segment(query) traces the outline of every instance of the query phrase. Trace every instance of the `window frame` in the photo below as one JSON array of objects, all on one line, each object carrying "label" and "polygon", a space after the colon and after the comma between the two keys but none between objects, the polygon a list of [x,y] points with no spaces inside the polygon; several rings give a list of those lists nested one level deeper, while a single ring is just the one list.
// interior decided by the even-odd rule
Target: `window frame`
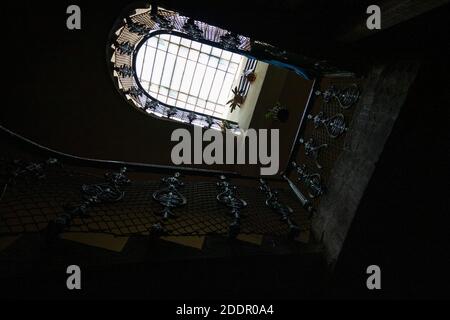
[{"label": "window frame", "polygon": [[[137,62],[137,56],[142,47],[146,45],[150,38],[166,34],[175,36],[193,41],[210,46],[213,48],[217,48],[221,50],[240,55],[244,59],[251,59],[240,50],[226,49],[219,46],[216,42],[205,39],[195,39],[189,35],[175,30],[156,30],[151,32],[143,37],[135,48],[133,52],[132,60],[133,76],[137,86],[143,91],[145,95],[154,100],[158,101],[162,105],[169,108],[173,107],[188,112],[193,112],[207,116],[204,112],[192,110],[163,102],[149,92],[141,84],[136,66]],[[221,117],[214,115],[208,115],[216,119],[230,121],[226,119],[226,112]],[[239,62],[238,64],[238,69],[233,80],[233,83],[239,75]],[[242,83],[242,79],[237,80],[240,86]],[[243,86],[248,89],[247,83]],[[222,106],[227,108],[226,104]],[[228,71],[224,71],[226,75]],[[218,102],[214,102],[217,106]],[[219,70],[217,65],[216,70]],[[199,98],[197,94],[197,101]],[[166,56],[168,54],[166,50]],[[196,64],[198,64],[198,58]],[[151,83],[151,78],[149,82]],[[179,90],[180,94],[181,90]]]}]

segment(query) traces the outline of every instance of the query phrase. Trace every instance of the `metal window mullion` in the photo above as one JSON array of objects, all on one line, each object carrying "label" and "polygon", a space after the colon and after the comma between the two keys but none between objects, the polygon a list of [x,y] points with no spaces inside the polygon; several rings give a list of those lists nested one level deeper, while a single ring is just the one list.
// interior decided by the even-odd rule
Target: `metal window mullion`
[{"label": "metal window mullion", "polygon": [[[167,48],[165,52],[164,60],[159,83],[158,91],[158,95],[160,94],[160,90],[162,86],[162,79],[164,75],[164,72],[166,65],[167,58],[169,45],[170,41],[168,41]],[[155,55],[155,59],[156,61],[156,57]],[[166,101],[167,103],[167,98]]]},{"label": "metal window mullion", "polygon": [[[179,56],[179,51],[181,44],[178,44],[178,50],[177,48],[176,58],[174,66],[171,77],[169,85],[169,94],[172,87],[173,78],[177,63],[176,63]],[[179,90],[177,90],[177,97],[178,99]],[[169,41],[169,46],[170,44],[170,43],[175,44],[175,43]],[[170,40],[171,38],[173,36],[170,36]],[[168,97],[169,99],[169,95],[168,93]],[[177,99],[174,100],[178,101]],[[180,85],[181,87],[181,82]]]},{"label": "metal window mullion", "polygon": [[[199,58],[200,54],[200,50],[199,52],[199,56],[198,54],[197,60],[195,64],[194,71],[192,76],[191,81],[188,92],[188,98],[189,98],[192,86],[193,81],[195,77],[195,75],[197,68]],[[190,49],[191,51],[192,49],[192,42],[191,40]],[[189,52],[188,55],[189,57]],[[195,106],[196,108],[196,105]]]},{"label": "metal window mullion", "polygon": [[215,103],[214,112],[216,112],[216,108],[218,103],[218,101],[220,97],[220,93],[221,93],[223,89],[224,81],[228,72],[224,72],[224,76],[222,80],[222,84],[220,89],[219,94]]},{"label": "metal window mullion", "polygon": [[[212,90],[212,88],[214,84],[214,80],[216,79],[217,71],[219,69],[215,68],[215,71],[211,86],[206,100],[206,104],[209,100],[210,102],[209,98]],[[205,106],[206,108],[206,105]]]},{"label": "metal window mullion", "polygon": [[[209,61],[210,61],[211,55],[208,55],[208,61],[205,65],[205,73],[202,79],[200,87],[199,93],[196,98],[196,105],[198,105],[199,95],[202,90],[203,85],[207,70]],[[203,107],[204,112],[206,108],[207,99],[205,101],[205,107]],[[200,53],[202,52],[200,51],[199,51]],[[211,86],[212,88],[212,83]],[[200,57],[200,54],[199,55]]]},{"label": "metal window mullion", "polygon": [[[179,100],[178,98],[181,91],[181,86],[183,82],[184,77],[187,64],[187,63],[189,59],[186,56],[185,60],[186,58],[186,62],[185,65],[183,69],[182,76],[181,75],[180,89],[178,90],[177,99],[178,100]],[[181,47],[181,43],[180,41],[180,45]]]},{"label": "metal window mullion", "polygon": [[[246,85],[245,80],[244,74],[243,73],[240,77],[238,86],[239,90],[240,90],[244,89],[245,85]],[[246,63],[243,69],[244,73],[245,73],[245,72],[248,68],[249,62],[248,58],[246,62]]]},{"label": "metal window mullion", "polygon": [[[216,101],[215,104],[216,106],[214,108],[214,112],[216,112],[216,108],[218,103],[218,101],[222,92],[224,84],[224,81],[228,72],[230,65],[230,60],[228,60],[229,64],[226,71],[224,71],[224,76],[222,80],[222,84]],[[222,50],[221,56],[220,58],[222,58],[223,52]],[[220,63],[220,59],[219,60]]]},{"label": "metal window mullion", "polygon": [[[150,76],[149,86],[149,90],[148,90],[150,93],[150,87],[152,83],[152,81],[154,69],[156,58],[157,50],[158,52],[159,37],[155,37],[157,38],[157,41],[155,49],[155,54],[152,65],[152,72]],[[159,92],[159,89],[158,90]]]},{"label": "metal window mullion", "polygon": [[147,45],[145,45],[144,54],[144,55],[141,68],[139,76],[140,81],[142,81],[141,78],[142,80],[142,75],[145,63],[146,57]]},{"label": "metal window mullion", "polygon": [[[222,48],[222,51],[220,57],[218,57],[219,59],[219,61],[216,68],[215,67],[215,72],[213,80],[213,84],[216,78],[218,67],[220,60],[220,59],[222,55],[224,50]],[[215,104],[215,106],[213,112],[215,112],[216,107],[217,103],[210,100],[209,100],[211,91],[213,86],[213,85],[212,83],[210,90],[210,92],[209,92],[207,101],[210,101],[210,102]],[[212,50],[211,52],[211,57],[212,55]],[[220,91],[219,94],[220,96]],[[226,75],[226,72],[225,73]]]}]

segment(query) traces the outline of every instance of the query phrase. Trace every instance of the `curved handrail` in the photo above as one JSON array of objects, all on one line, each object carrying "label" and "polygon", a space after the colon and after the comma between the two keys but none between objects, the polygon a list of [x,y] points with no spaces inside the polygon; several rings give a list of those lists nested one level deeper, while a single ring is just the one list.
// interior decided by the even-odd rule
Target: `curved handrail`
[{"label": "curved handrail", "polygon": [[[179,171],[187,174],[209,176],[218,176],[223,175],[241,178],[244,179],[255,179],[255,177],[246,176],[234,171],[226,171],[177,166],[152,164],[135,162],[131,162],[115,160],[96,159],[78,156],[59,151],[42,145],[17,133],[16,133],[0,124],[0,131],[19,141],[35,148],[40,151],[57,158],[67,160],[73,162],[74,164],[85,165],[95,167],[109,167],[116,168],[125,166],[131,168],[154,173],[172,173],[175,171]],[[269,176],[265,179],[274,180],[282,180],[281,176]]]}]

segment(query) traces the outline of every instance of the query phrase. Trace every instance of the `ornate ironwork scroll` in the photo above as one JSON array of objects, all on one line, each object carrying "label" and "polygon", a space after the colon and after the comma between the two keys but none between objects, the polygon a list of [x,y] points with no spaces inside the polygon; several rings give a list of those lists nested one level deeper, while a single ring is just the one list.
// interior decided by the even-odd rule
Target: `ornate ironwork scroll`
[{"label": "ornate ironwork scroll", "polygon": [[26,178],[31,177],[37,179],[46,179],[46,170],[50,165],[54,165],[59,163],[57,159],[53,158],[49,158],[49,159],[42,163],[29,162],[25,162],[20,160],[16,160],[12,161],[9,165],[9,169],[5,175],[0,180],[3,185],[1,189],[0,196],[1,201],[9,185],[14,185],[17,178]]},{"label": "ornate ironwork scroll", "polygon": [[314,125],[316,129],[322,126],[325,127],[328,134],[331,138],[336,138],[344,133],[349,130],[346,125],[344,115],[339,113],[331,117],[327,117],[323,112],[319,112],[316,116],[308,115],[308,119],[313,121]]},{"label": "ornate ironwork scroll", "polygon": [[318,161],[319,154],[321,149],[323,148],[327,148],[329,144],[323,144],[319,145],[315,143],[314,139],[312,138],[306,141],[302,138],[300,140],[299,138],[299,143],[304,145],[305,155],[313,159],[318,169],[322,169],[322,167]]},{"label": "ornate ironwork scroll", "polygon": [[191,18],[188,18],[186,22],[183,26],[182,29],[194,40],[198,41],[203,39],[203,31],[195,24],[195,20]]},{"label": "ornate ironwork scroll", "polygon": [[64,206],[64,212],[58,215],[55,220],[49,223],[46,231],[47,241],[52,241],[66,228],[71,225],[72,219],[76,216],[87,216],[89,208],[95,205],[105,203],[111,203],[121,201],[124,197],[125,193],[119,188],[131,182],[126,175],[127,168],[123,167],[119,172],[113,173],[106,173],[105,178],[106,182],[104,183],[89,185],[82,185],[81,190],[83,199],[82,203],[76,206]]},{"label": "ornate ironwork scroll", "polygon": [[142,96],[144,95],[144,91],[141,89],[136,87],[132,87],[127,91],[125,93],[130,95],[131,96],[136,99],[138,99]]},{"label": "ornate ironwork scroll", "polygon": [[127,23],[126,25],[130,33],[134,33],[138,35],[139,36],[143,36],[150,32],[151,30],[150,28],[142,24],[132,21],[131,18],[127,18]]},{"label": "ornate ironwork scroll", "polygon": [[151,19],[158,24],[160,29],[166,29],[170,30],[175,28],[174,27],[171,21],[159,12],[158,10],[153,10],[157,12],[155,12],[151,11],[149,14]]},{"label": "ornate ironwork scroll", "polygon": [[290,207],[280,202],[278,198],[278,191],[272,190],[265,180],[260,179],[260,185],[259,189],[266,194],[266,205],[280,215],[280,219],[288,225],[289,231],[288,236],[292,239],[297,237],[300,233],[300,229],[297,224],[292,221],[290,217],[294,211]]},{"label": "ornate ironwork scroll", "polygon": [[116,49],[120,54],[129,56],[132,54],[134,50],[134,46],[128,41],[120,43],[119,42],[115,42],[115,47]]},{"label": "ornate ironwork scroll", "polygon": [[164,186],[163,188],[153,193],[153,199],[160,203],[164,207],[160,214],[164,220],[177,216],[171,211],[174,209],[187,203],[187,199],[177,190],[185,184],[179,179],[181,174],[177,172],[171,177],[166,177],[160,180],[163,182]]},{"label": "ornate ironwork scroll", "polygon": [[28,162],[24,162],[20,160],[16,160],[12,163],[14,168],[10,174],[10,182],[14,182],[16,178],[27,176],[32,176],[38,179],[42,179],[46,177],[46,173],[45,172],[46,168],[50,165],[54,165],[58,163],[58,160],[54,158],[50,158],[42,163]]},{"label": "ornate ironwork scroll", "polygon": [[122,65],[118,67],[115,67],[116,72],[123,77],[126,78],[128,77],[129,78],[133,76],[133,70],[130,66],[126,65]]},{"label": "ornate ironwork scroll", "polygon": [[145,109],[146,111],[147,109],[151,110],[155,110],[159,105],[159,102],[156,100],[147,100],[145,104],[144,110]]},{"label": "ornate ironwork scroll", "polygon": [[239,46],[240,46],[242,42],[238,35],[234,33],[230,32],[227,32],[226,34],[220,37],[220,45],[226,50],[237,50]]},{"label": "ornate ironwork scroll", "polygon": [[324,102],[328,103],[331,99],[335,99],[338,103],[342,109],[348,109],[358,101],[360,94],[360,90],[356,84],[353,84],[348,87],[343,89],[339,89],[332,85],[324,91],[317,90],[315,93],[318,96],[322,96]]},{"label": "ornate ironwork scroll", "polygon": [[325,189],[322,183],[320,174],[316,173],[311,174],[307,170],[306,165],[297,165],[297,163],[293,162],[292,165],[293,168],[296,169],[297,175],[298,175],[297,180],[301,182],[306,186],[309,197],[313,199],[319,197],[324,193]]},{"label": "ornate ironwork scroll", "polygon": [[189,121],[189,123],[192,123],[197,117],[197,116],[194,112],[190,112],[187,117]]},{"label": "ornate ironwork scroll", "polygon": [[228,182],[225,176],[220,176],[220,180],[217,184],[219,193],[216,198],[218,202],[230,208],[230,213],[232,217],[232,221],[229,226],[229,238],[235,238],[239,234],[240,228],[241,210],[247,206],[247,202],[241,199],[237,195],[237,187]]}]

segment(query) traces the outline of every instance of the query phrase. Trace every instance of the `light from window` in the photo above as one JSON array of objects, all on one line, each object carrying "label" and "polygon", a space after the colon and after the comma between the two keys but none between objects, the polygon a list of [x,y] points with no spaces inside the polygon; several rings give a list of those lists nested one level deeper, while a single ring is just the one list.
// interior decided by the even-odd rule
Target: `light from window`
[{"label": "light from window", "polygon": [[152,97],[163,103],[192,111],[225,119],[227,114],[226,103],[232,95],[231,90],[238,76],[238,69],[244,56],[174,35],[160,34],[149,38],[139,49],[136,60],[136,74],[141,85]]}]

